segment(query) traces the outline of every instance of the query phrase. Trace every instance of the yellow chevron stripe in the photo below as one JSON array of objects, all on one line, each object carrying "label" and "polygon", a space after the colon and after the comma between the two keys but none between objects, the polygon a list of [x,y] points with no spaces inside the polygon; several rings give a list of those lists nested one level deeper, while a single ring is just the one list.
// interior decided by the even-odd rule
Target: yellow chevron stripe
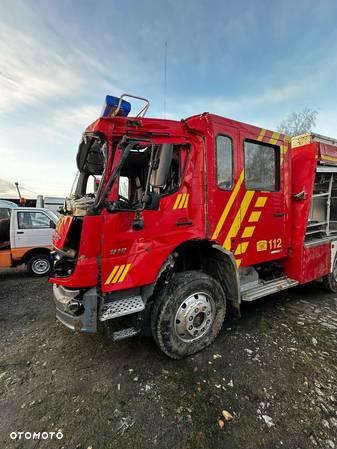
[{"label": "yellow chevron stripe", "polygon": [[111,283],[117,283],[117,282],[123,271],[125,267],[125,265],[121,265],[118,270],[116,274]]},{"label": "yellow chevron stripe", "polygon": [[258,197],[255,203],[255,206],[253,207],[264,207],[265,204],[268,198],[269,197],[260,197],[262,196]]},{"label": "yellow chevron stripe", "polygon": [[188,194],[187,193],[186,198],[183,208],[187,208],[189,200],[189,198],[190,194]]},{"label": "yellow chevron stripe", "polygon": [[266,133],[266,129],[261,128],[260,132],[256,140],[261,141],[262,141],[264,136]]},{"label": "yellow chevron stripe", "polygon": [[236,259],[236,263],[238,268],[239,268],[242,262],[242,259]]},{"label": "yellow chevron stripe", "polygon": [[107,279],[105,283],[105,285],[108,285],[111,281],[114,276],[115,276],[117,269],[118,271],[119,265],[118,265],[114,267]]},{"label": "yellow chevron stripe", "polygon": [[253,211],[250,215],[249,220],[247,221],[251,222],[255,222],[259,221],[259,220],[261,213],[260,211]]},{"label": "yellow chevron stripe", "polygon": [[213,234],[212,239],[216,239],[220,233],[224,223],[233,204],[238,194],[244,179],[244,172],[242,169],[242,171],[237,182],[223,211],[215,229]]},{"label": "yellow chevron stripe", "polygon": [[185,199],[187,195],[185,192],[183,195],[182,193],[182,197],[178,207],[179,209],[183,208],[183,207],[185,200]]},{"label": "yellow chevron stripe", "polygon": [[175,202],[173,208],[174,210],[177,209],[178,206],[180,202],[182,194],[178,194]]},{"label": "yellow chevron stripe", "polygon": [[125,267],[124,271],[123,272],[118,281],[118,283],[119,283],[123,282],[131,266],[131,264],[127,264]]},{"label": "yellow chevron stripe", "polygon": [[249,238],[253,235],[255,228],[255,226],[246,226],[241,237],[244,238]]},{"label": "yellow chevron stripe", "polygon": [[269,139],[269,143],[276,144],[280,137],[280,133],[278,132],[273,132],[271,138]]},{"label": "yellow chevron stripe", "polygon": [[241,255],[245,253],[247,249],[249,242],[240,242],[235,251],[234,255]]},{"label": "yellow chevron stripe", "polygon": [[247,191],[244,197],[236,215],[228,232],[225,240],[223,244],[223,246],[226,250],[230,250],[231,246],[231,238],[235,237],[239,231],[241,225],[244,217],[247,211],[251,201],[255,193],[255,191]]},{"label": "yellow chevron stripe", "polygon": [[334,162],[337,162],[337,158],[335,157],[322,154],[321,153],[320,157],[322,160],[326,160]]},{"label": "yellow chevron stripe", "polygon": [[282,155],[287,153],[288,149],[288,146],[286,145],[281,145],[281,153]]}]

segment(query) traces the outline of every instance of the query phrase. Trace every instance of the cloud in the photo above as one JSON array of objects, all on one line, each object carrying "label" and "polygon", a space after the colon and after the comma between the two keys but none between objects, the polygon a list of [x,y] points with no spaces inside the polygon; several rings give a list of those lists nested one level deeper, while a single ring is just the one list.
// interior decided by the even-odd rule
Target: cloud
[{"label": "cloud", "polygon": [[[36,127],[36,132],[38,132],[46,137],[51,138],[55,137],[67,140],[74,140],[79,141],[81,134],[84,132],[88,125],[95,121],[100,116],[100,110],[99,105],[84,104],[77,106],[69,106],[58,109],[51,110],[48,115],[47,119],[40,121]],[[53,126],[49,126],[52,122]]]},{"label": "cloud", "polygon": [[[16,28],[13,35],[14,24],[0,17],[0,53],[1,57],[0,70],[0,115],[5,116],[10,112],[14,112],[23,107],[31,108],[36,105],[49,108],[75,97],[83,98],[93,96],[94,91],[121,91],[118,85],[112,80],[111,69],[106,61],[102,63],[87,43],[80,44],[80,39],[72,42],[65,37],[51,32],[44,20],[32,11],[29,11],[29,21]],[[113,48],[111,53],[121,57],[119,48]],[[25,11],[24,6],[20,4],[19,12],[22,16]],[[114,73],[118,76],[115,68]],[[128,78],[125,73],[124,79]]]},{"label": "cloud", "polygon": [[2,178],[0,178],[0,194],[9,193],[14,191],[15,190],[16,190],[14,183]]},{"label": "cloud", "polygon": [[17,107],[21,104],[32,104],[54,96],[65,96],[81,88],[83,81],[77,72],[72,69],[75,61],[75,55],[71,53],[62,57],[40,41],[25,33],[16,30],[14,39],[8,38],[12,33],[12,28],[2,23],[0,29],[0,51],[1,57],[0,80],[0,113],[5,113]]},{"label": "cloud", "polygon": [[337,139],[337,113],[335,108],[329,109],[325,108],[318,111],[319,113],[317,118],[316,129],[318,133]]},{"label": "cloud", "polygon": [[[0,196],[4,198],[14,198],[18,197],[18,194],[17,189],[14,183],[15,182],[11,182],[4,178],[0,178]],[[24,197],[31,197],[31,195],[36,193],[30,190],[19,184],[19,188],[21,193]]]},{"label": "cloud", "polygon": [[[259,108],[262,106],[266,109],[271,106],[276,104],[278,105],[297,98],[308,88],[309,84],[302,81],[301,83],[288,84],[282,85],[267,89],[264,91],[250,95],[241,96],[237,98],[230,100],[225,99],[221,96],[215,97],[206,97],[200,98],[186,102],[187,106],[181,108],[181,113],[185,116],[204,112],[206,111],[225,116],[237,115],[243,111],[252,110],[255,108]],[[170,117],[178,116],[170,111]]]}]

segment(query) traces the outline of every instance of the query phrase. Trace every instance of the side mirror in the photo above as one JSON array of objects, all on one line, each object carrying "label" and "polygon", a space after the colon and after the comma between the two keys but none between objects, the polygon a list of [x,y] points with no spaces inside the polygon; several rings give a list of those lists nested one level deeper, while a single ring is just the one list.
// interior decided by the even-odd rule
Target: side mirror
[{"label": "side mirror", "polygon": [[143,201],[145,205],[145,209],[150,210],[157,210],[159,209],[160,201],[160,195],[156,192],[149,192],[143,196]]},{"label": "side mirror", "polygon": [[50,221],[50,228],[55,229],[56,229],[56,225],[51,219]]},{"label": "side mirror", "polygon": [[151,185],[156,188],[160,187],[164,187],[167,181],[167,178],[171,164],[172,160],[173,148],[173,144],[163,144],[160,148],[157,157],[159,160],[158,168],[152,172]]}]

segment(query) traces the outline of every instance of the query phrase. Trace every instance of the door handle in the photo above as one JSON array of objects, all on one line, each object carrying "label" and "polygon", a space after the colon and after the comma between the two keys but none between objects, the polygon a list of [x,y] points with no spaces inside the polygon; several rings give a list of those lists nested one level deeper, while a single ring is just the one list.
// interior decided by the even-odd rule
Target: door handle
[{"label": "door handle", "polygon": [[277,217],[281,217],[285,216],[285,213],[274,213],[273,216]]},{"label": "door handle", "polygon": [[17,231],[17,234],[24,234],[24,232],[22,231]]},{"label": "door handle", "polygon": [[178,226],[191,226],[193,224],[192,221],[177,221],[176,224]]}]

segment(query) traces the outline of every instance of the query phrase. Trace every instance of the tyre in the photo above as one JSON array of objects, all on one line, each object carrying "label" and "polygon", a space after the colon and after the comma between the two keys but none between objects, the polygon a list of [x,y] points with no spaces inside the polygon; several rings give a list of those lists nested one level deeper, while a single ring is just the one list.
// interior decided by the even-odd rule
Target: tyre
[{"label": "tyre", "polygon": [[218,334],[222,326],[226,310],[226,301],[224,292],[220,284],[215,279],[202,272],[190,271],[173,275],[169,284],[165,285],[159,293],[154,303],[151,320],[152,334],[158,346],[165,354],[174,359],[180,359],[200,351],[212,343]]},{"label": "tyre", "polygon": [[46,276],[50,274],[51,270],[51,264],[50,259],[48,254],[38,254],[33,256],[28,260],[27,265],[27,270],[30,275],[35,276]]},{"label": "tyre", "polygon": [[332,272],[327,275],[323,277],[323,282],[324,288],[334,293],[337,293],[337,254],[334,260]]}]

